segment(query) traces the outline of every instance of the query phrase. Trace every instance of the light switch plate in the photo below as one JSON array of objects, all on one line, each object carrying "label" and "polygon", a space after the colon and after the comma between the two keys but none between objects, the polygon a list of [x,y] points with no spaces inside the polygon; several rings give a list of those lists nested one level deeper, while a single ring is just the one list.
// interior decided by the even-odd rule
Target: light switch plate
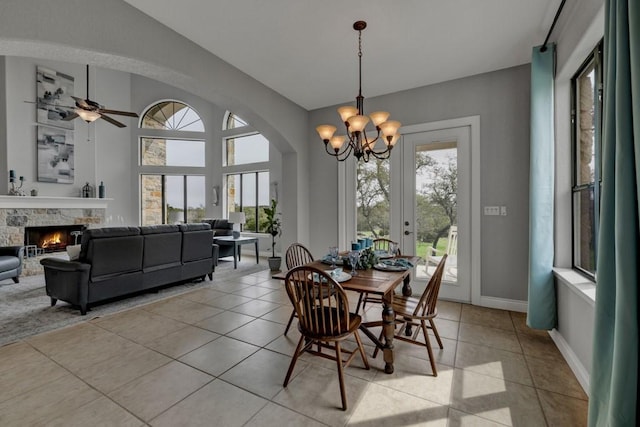
[{"label": "light switch plate", "polygon": [[500,206],[485,206],[484,209],[484,215],[496,216],[500,215]]}]

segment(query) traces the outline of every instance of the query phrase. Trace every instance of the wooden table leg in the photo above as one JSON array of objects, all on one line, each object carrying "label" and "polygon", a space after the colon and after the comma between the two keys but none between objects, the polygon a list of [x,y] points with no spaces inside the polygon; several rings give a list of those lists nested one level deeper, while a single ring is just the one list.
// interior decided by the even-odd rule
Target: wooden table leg
[{"label": "wooden table leg", "polygon": [[408,297],[412,295],[412,289],[410,285],[411,279],[411,275],[409,274],[404,278],[403,283],[402,292],[403,296]]},{"label": "wooden table leg", "polygon": [[394,372],[393,340],[395,333],[395,315],[392,304],[393,302],[393,292],[390,292],[383,296],[382,324],[384,341],[383,350],[383,356],[385,363],[385,373],[390,374]]}]

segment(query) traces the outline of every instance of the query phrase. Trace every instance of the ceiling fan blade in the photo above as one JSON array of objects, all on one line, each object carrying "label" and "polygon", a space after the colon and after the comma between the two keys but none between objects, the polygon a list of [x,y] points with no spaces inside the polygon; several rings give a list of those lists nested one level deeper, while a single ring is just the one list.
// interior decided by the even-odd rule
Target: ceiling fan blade
[{"label": "ceiling fan blade", "polygon": [[124,124],[106,115],[101,113],[101,117],[100,118],[118,127],[123,128],[127,126]]},{"label": "ceiling fan blade", "polygon": [[70,121],[80,116],[78,114],[74,112],[70,112],[69,114],[62,119],[62,121]]},{"label": "ceiling fan blade", "polygon": [[81,108],[86,109],[90,109],[91,107],[84,99],[73,96],[71,96],[76,102],[77,105]]},{"label": "ceiling fan blade", "polygon": [[121,115],[131,117],[139,117],[138,113],[133,112],[129,112],[116,110],[106,109],[101,109],[100,112],[103,113],[113,114],[117,115]]}]

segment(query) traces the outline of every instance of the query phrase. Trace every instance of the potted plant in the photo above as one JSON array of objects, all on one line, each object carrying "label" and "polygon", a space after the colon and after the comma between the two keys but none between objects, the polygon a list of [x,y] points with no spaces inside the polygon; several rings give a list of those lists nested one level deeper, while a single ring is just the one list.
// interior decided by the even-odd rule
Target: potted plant
[{"label": "potted plant", "polygon": [[272,236],[272,256],[268,258],[268,263],[271,271],[276,271],[280,270],[281,262],[281,257],[276,257],[275,250],[275,240],[276,236],[281,236],[282,232],[282,226],[281,221],[277,212],[277,199],[271,199],[271,206],[264,209],[266,219],[263,225],[268,233]]}]

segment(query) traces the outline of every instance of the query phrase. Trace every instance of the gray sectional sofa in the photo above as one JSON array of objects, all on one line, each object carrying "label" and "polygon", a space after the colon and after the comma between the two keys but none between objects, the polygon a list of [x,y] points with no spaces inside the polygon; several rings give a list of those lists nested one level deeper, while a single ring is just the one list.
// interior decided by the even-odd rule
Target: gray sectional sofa
[{"label": "gray sectional sofa", "polygon": [[69,261],[57,258],[45,258],[40,261],[44,268],[47,295],[51,297],[51,306],[55,305],[58,300],[63,300],[79,307],[81,314],[85,315],[89,306],[95,303],[171,284],[183,282],[199,278],[204,279],[207,274],[211,280],[217,256],[216,246],[212,244],[213,234],[209,224],[195,223],[191,224],[146,226],[140,227],[119,227],[90,229],[83,232],[79,260]]}]

